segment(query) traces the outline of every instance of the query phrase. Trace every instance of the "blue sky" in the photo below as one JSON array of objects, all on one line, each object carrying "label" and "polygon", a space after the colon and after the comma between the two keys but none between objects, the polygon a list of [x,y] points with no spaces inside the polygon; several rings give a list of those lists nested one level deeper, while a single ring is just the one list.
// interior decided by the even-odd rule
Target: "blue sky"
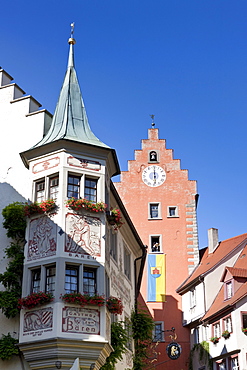
[{"label": "blue sky", "polygon": [[207,228],[218,227],[221,240],[246,232],[247,178],[246,136],[247,104],[247,0],[96,0],[58,1],[52,0],[39,2],[14,0],[10,1],[3,0],[1,4],[1,16],[0,29],[1,35],[0,64],[28,94],[32,95],[47,109],[53,113],[66,69],[68,50],[67,40],[70,34],[70,23],[75,21],[75,56],[76,68],[91,127],[94,133],[104,142],[116,149],[122,170],[127,170],[127,160],[134,158],[134,149],[140,149],[140,140],[147,138],[147,131],[151,126],[150,114],[155,114],[155,121],[161,138],[167,139],[167,148],[174,148],[174,158],[181,158],[181,167],[189,170],[189,178],[198,182],[199,201],[198,212],[200,247],[207,245]]}]

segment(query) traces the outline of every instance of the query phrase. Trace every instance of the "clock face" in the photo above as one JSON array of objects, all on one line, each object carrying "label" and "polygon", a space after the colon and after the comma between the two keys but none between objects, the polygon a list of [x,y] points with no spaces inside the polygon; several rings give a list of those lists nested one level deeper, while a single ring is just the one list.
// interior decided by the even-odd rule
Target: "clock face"
[{"label": "clock face", "polygon": [[143,170],[142,175],[142,179],[145,184],[151,187],[157,187],[163,184],[166,179],[166,174],[164,169],[159,166],[155,165],[150,165]]}]

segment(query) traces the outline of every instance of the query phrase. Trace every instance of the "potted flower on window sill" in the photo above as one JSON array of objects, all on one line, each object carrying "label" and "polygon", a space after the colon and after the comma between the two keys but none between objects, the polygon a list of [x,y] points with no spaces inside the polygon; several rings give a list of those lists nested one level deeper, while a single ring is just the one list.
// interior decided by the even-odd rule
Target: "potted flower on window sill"
[{"label": "potted flower on window sill", "polygon": [[247,335],[247,328],[242,328],[242,332],[246,335]]},{"label": "potted flower on window sill", "polygon": [[40,202],[41,203],[36,202],[26,203],[25,202],[24,211],[25,216],[30,217],[31,215],[38,214],[49,214],[54,213],[56,206],[55,200],[51,199],[48,199],[48,200]]},{"label": "potted flower on window sill", "polygon": [[122,314],[123,310],[123,306],[121,300],[115,297],[111,296],[106,300],[106,305],[110,313],[112,313],[116,315],[118,314]]},{"label": "potted flower on window sill", "polygon": [[107,206],[105,203],[101,202],[95,203],[91,201],[84,198],[83,199],[69,198],[71,199],[66,200],[66,207],[75,211],[79,211],[83,209],[93,212],[103,212],[106,210]]},{"label": "potted flower on window sill", "polygon": [[115,230],[119,229],[123,224],[122,219],[121,213],[119,209],[117,208],[112,208],[111,210],[106,212],[107,219],[110,225],[113,225]]},{"label": "potted flower on window sill", "polygon": [[222,337],[226,339],[228,339],[230,336],[230,332],[228,330],[224,330],[226,331],[222,332]]},{"label": "potted flower on window sill", "polygon": [[77,304],[83,307],[86,305],[92,305],[99,306],[99,307],[104,305],[105,303],[105,299],[103,296],[96,294],[92,296],[88,294],[74,293],[66,293],[60,297],[64,302],[69,303]]},{"label": "potted flower on window sill", "polygon": [[27,296],[28,297],[20,298],[18,301],[18,307],[19,309],[23,308],[30,309],[35,307],[38,306],[52,302],[54,298],[52,294],[50,293],[39,292],[37,293],[33,293]]},{"label": "potted flower on window sill", "polygon": [[215,344],[217,344],[218,343],[220,338],[218,337],[211,337],[210,341]]}]

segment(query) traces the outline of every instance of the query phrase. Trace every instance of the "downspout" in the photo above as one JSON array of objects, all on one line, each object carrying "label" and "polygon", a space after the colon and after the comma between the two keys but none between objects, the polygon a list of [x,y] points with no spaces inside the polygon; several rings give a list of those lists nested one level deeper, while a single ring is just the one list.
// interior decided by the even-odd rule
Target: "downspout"
[{"label": "downspout", "polygon": [[[137,299],[140,292],[141,281],[142,279],[144,268],[145,263],[146,259],[147,251],[148,246],[143,246],[142,252],[142,256],[138,257],[134,260],[134,267],[135,285],[135,311],[137,314]],[[137,268],[136,265],[137,261],[140,260],[141,258],[141,264],[138,277],[136,275]]]}]

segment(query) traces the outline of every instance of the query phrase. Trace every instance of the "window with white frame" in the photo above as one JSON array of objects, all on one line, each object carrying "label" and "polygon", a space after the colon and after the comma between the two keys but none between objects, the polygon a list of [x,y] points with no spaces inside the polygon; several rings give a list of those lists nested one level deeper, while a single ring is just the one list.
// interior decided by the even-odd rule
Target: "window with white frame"
[{"label": "window with white frame", "polygon": [[162,322],[156,322],[154,323],[153,336],[153,341],[155,342],[159,342],[164,341],[164,323]]},{"label": "window with white frame", "polygon": [[191,309],[195,307],[196,305],[196,291],[195,287],[191,289],[190,292],[190,307]]},{"label": "window with white frame", "polygon": [[213,324],[213,335],[214,337],[218,337],[218,339],[221,335],[221,333],[220,322],[216,322],[218,323]]},{"label": "window with white frame", "polygon": [[39,203],[43,201],[44,199],[45,201],[45,179],[44,179],[37,181],[35,184],[35,201],[37,201]]},{"label": "window with white frame", "polygon": [[161,252],[161,236],[159,235],[154,235],[150,236],[151,252],[153,253],[157,253]]},{"label": "window with white frame", "polygon": [[51,199],[56,200],[57,198],[59,187],[59,176],[53,176],[55,177],[50,177],[49,180],[49,199]]},{"label": "window with white frame", "polygon": [[224,330],[227,330],[230,334],[232,331],[232,323],[231,316],[229,316],[223,319],[224,326]]},{"label": "window with white frame", "polygon": [[157,219],[161,218],[160,209],[160,203],[149,203],[149,219]]},{"label": "window with white frame", "polygon": [[124,244],[123,252],[124,254],[124,273],[127,277],[130,281],[131,279],[131,256],[129,250],[128,250],[126,245]]},{"label": "window with white frame", "polygon": [[51,266],[46,267],[46,281],[45,292],[48,293],[53,293],[55,290],[55,285],[56,271],[56,267],[55,265],[51,265]]},{"label": "window with white frame", "polygon": [[41,269],[39,266],[38,268],[32,269],[31,272],[31,293],[37,293],[41,291]]},{"label": "window with white frame", "polygon": [[178,217],[178,207],[176,206],[168,206],[167,213],[167,217]]},{"label": "window with white frame", "polygon": [[230,299],[233,295],[233,281],[231,280],[226,282],[225,283],[225,299]]}]

